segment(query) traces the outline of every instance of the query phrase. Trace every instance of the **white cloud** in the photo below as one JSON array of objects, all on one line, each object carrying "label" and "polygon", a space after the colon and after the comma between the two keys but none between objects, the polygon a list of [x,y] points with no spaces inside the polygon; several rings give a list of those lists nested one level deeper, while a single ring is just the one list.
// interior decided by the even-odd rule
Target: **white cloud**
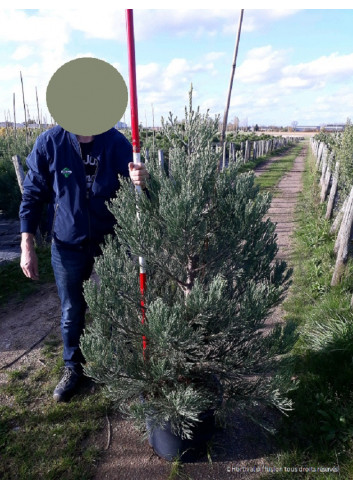
[{"label": "white cloud", "polygon": [[9,64],[11,65],[6,65],[0,66],[0,82],[3,82],[11,80],[18,77],[19,80],[19,75],[22,68],[23,67],[19,64]]},{"label": "white cloud", "polygon": [[33,55],[36,57],[36,62],[33,66],[23,63],[22,69],[26,76],[33,76],[34,65],[36,67],[37,75],[41,80],[46,79],[48,82],[48,77],[55,72],[58,67],[68,60],[65,54],[65,47],[69,40],[70,36],[70,29],[66,23],[52,12],[31,14],[20,10],[0,10],[0,40],[4,45],[6,42],[19,43],[11,58],[20,61],[24,61],[28,56]]},{"label": "white cloud", "polygon": [[160,78],[161,74],[161,67],[156,63],[150,63],[145,65],[137,65],[136,69],[137,73],[138,86],[139,90],[145,91],[150,90],[154,90]]},{"label": "white cloud", "polygon": [[207,98],[203,99],[200,105],[200,110],[205,113],[208,109],[212,114],[218,114],[219,116],[221,112],[219,109],[217,112],[217,108],[221,106],[221,104],[220,97],[209,97],[211,98]]},{"label": "white cloud", "polygon": [[288,94],[293,93],[297,90],[320,90],[332,82],[345,83],[353,76],[353,53],[345,55],[339,55],[337,52],[327,56],[322,56],[309,62],[290,65],[286,63],[286,58],[289,53],[284,50],[276,50],[269,46],[262,46],[251,50],[247,53],[245,59],[236,71],[235,77],[238,82],[245,84],[250,84],[253,86],[252,90],[262,90],[255,86],[261,83],[265,90],[271,90],[275,88],[277,93]]},{"label": "white cloud", "polygon": [[69,32],[67,23],[56,16],[54,11],[48,11],[43,14],[39,13],[32,15],[20,10],[13,10],[7,9],[5,10],[0,10],[0,40],[5,41],[26,42],[35,43],[44,41],[51,44],[60,43],[64,43],[68,41]]},{"label": "white cloud", "polygon": [[185,87],[186,84],[191,84],[196,73],[209,72],[213,72],[213,64],[211,63],[206,64],[200,63],[193,64],[188,61],[184,58],[173,58],[163,72],[161,77],[162,81],[162,86],[164,90],[169,91],[177,89],[179,87]]},{"label": "white cloud", "polygon": [[344,81],[347,81],[347,77],[353,76],[353,53],[346,55],[340,55],[337,53],[333,53],[327,56],[323,56],[315,60],[305,63],[301,63],[297,65],[290,65],[284,68],[283,69],[283,75],[292,77],[295,76],[304,79],[318,79],[323,80],[336,79]]},{"label": "white cloud", "polygon": [[206,61],[212,61],[210,62],[216,61],[224,57],[226,53],[224,52],[208,52],[204,57]]},{"label": "white cloud", "polygon": [[70,29],[82,32],[88,38],[125,41],[126,37],[125,10],[121,9],[102,8],[98,7],[92,8],[85,8],[64,9],[46,10],[40,10],[40,15],[49,17],[54,13],[57,19]]},{"label": "white cloud", "polygon": [[204,64],[200,63],[194,64],[189,63],[185,58],[175,58],[169,63],[165,71],[166,77],[176,77],[180,75],[185,75],[189,74],[203,71],[207,71],[213,69],[213,63]]},{"label": "white cloud", "polygon": [[268,12],[268,18],[278,19],[282,19],[282,18],[294,15],[302,10],[300,9],[269,9]]},{"label": "white cloud", "polygon": [[246,58],[236,71],[235,78],[240,81],[246,83],[256,83],[274,80],[278,75],[285,62],[285,57],[284,59],[285,52],[281,50],[275,50],[269,45],[250,50],[247,54]]},{"label": "white cloud", "polygon": [[25,59],[26,58],[33,54],[34,50],[33,47],[26,44],[25,44],[18,46],[12,55],[12,59],[16,60],[16,61]]},{"label": "white cloud", "polygon": [[346,86],[342,89],[338,90],[331,94],[327,95],[319,95],[313,99],[312,108],[313,112],[316,110],[319,115],[320,113],[321,120],[327,122],[329,121],[339,123],[346,122],[347,118],[352,118],[353,94]]},{"label": "white cloud", "polygon": [[212,114],[219,113],[218,106],[211,106],[204,103],[205,91],[202,81],[204,76],[210,77],[214,71],[212,63],[193,63],[184,58],[173,58],[166,66],[156,63],[152,63],[145,65],[137,65],[137,81],[139,96],[139,109],[140,119],[145,125],[145,116],[149,124],[152,124],[152,104],[154,108],[154,116],[155,124],[159,126],[161,116],[165,117],[171,112],[179,117],[183,117],[185,105],[188,105],[188,93],[193,83],[193,101],[195,107],[199,105],[206,109],[211,109]]},{"label": "white cloud", "polygon": [[297,76],[292,76],[294,77],[283,77],[283,78],[279,80],[278,85],[279,87],[284,88],[294,89],[301,88],[309,88],[312,86],[312,82],[309,80],[301,78]]},{"label": "white cloud", "polygon": [[[218,33],[232,35],[236,34],[241,9],[213,8],[204,8],[202,9],[134,9],[134,28],[135,38],[137,42],[155,37],[162,33],[166,33],[180,37],[190,35],[197,38],[205,36],[213,37]],[[117,9],[111,6],[104,8],[90,8],[85,5],[85,8],[51,9],[40,9],[39,14],[40,19],[54,16],[70,29],[77,30],[83,33],[89,38],[110,39],[125,42],[126,37],[125,14],[124,9]],[[294,15],[298,10],[249,9],[244,12],[243,30],[248,32],[264,28],[268,24],[280,20],[286,16]]]},{"label": "white cloud", "polygon": [[[287,9],[283,10],[279,9],[245,9],[243,19],[242,31],[246,32],[250,32],[259,31],[263,29],[268,25],[272,23],[282,19],[285,17],[294,15],[300,11],[299,9]],[[229,33],[229,25],[227,28],[227,33]]]},{"label": "white cloud", "polygon": [[277,97],[272,97],[266,96],[268,97],[261,97],[257,98],[256,102],[256,106],[262,109],[265,108],[269,108],[273,107],[279,102],[279,98]]},{"label": "white cloud", "polygon": [[[134,34],[137,42],[155,37],[162,33],[178,36],[183,36],[191,33],[194,37],[207,36],[213,36],[218,32],[226,31],[228,25],[236,25],[239,10],[222,10],[204,9],[200,10],[176,9],[134,9]],[[126,43],[126,35],[125,10],[113,8],[86,8],[62,9],[41,9],[36,17],[39,22],[46,18],[50,19],[54,16],[57,20],[69,30],[76,30],[82,32],[87,38],[113,40]],[[24,16],[22,11],[20,17]]]}]

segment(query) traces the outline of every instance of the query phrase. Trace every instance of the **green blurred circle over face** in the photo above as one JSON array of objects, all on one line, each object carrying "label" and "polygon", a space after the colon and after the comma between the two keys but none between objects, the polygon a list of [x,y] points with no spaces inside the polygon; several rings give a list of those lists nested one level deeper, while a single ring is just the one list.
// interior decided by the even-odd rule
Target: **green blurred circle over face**
[{"label": "green blurred circle over face", "polygon": [[54,120],[64,129],[77,135],[88,136],[100,134],[112,128],[122,117],[127,107],[128,95],[127,87],[122,76],[113,66],[106,62],[95,58],[78,58],[63,65],[55,72],[48,84],[46,98],[48,108]]}]

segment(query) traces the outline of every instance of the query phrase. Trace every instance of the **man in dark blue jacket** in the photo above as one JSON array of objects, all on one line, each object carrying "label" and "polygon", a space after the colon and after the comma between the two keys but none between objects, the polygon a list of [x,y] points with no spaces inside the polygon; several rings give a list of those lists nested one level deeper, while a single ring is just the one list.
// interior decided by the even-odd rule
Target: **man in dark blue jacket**
[{"label": "man in dark blue jacket", "polygon": [[80,337],[83,331],[86,305],[83,294],[83,282],[89,278],[93,268],[94,258],[99,252],[99,246],[107,234],[112,233],[115,221],[105,203],[114,197],[119,188],[119,177],[130,177],[134,185],[144,187],[148,174],[143,164],[132,164],[132,147],[128,140],[114,128],[95,136],[77,136],[57,126],[38,136],[32,151],[27,159],[28,172],[25,179],[20,213],[22,240],[21,268],[26,276],[34,280],[39,279],[37,258],[34,247],[34,237],[45,202],[53,209],[52,228],[52,264],[62,308],[61,328],[64,348],[65,371],[63,377],[55,389],[53,397],[57,401],[67,401],[74,392],[82,375],[82,364],[84,360],[79,347]]}]

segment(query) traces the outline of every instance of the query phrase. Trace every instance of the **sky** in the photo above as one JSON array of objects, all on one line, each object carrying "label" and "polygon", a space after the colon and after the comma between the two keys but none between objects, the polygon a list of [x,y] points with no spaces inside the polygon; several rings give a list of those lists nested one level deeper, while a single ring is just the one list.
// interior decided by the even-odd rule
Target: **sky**
[{"label": "sky", "polygon": [[[342,123],[353,116],[353,9],[298,9],[255,8],[261,2],[248,2],[244,14],[228,120],[232,123],[237,116],[241,125],[270,125],[289,126],[295,121],[300,125],[317,125],[329,123]],[[191,9],[161,9],[162,2],[152,2],[150,9],[134,8],[134,20],[139,120],[143,126],[160,126],[161,117],[167,118],[170,112],[182,120],[191,85],[193,86],[193,105],[204,112],[208,109],[212,116],[224,114],[240,14],[240,9],[227,9],[221,0],[217,3],[218,9],[206,8],[198,9],[199,2],[189,2]],[[125,19],[125,10],[113,7],[119,2],[93,2],[94,9],[83,2],[61,2],[61,8],[50,8],[50,2],[36,2],[36,8],[24,10],[20,7],[11,9],[0,8],[0,121],[13,119],[13,94],[15,93],[17,122],[24,122],[20,72],[22,73],[26,103],[31,119],[37,119],[36,90],[41,114],[50,122],[50,117],[46,105],[46,88],[54,72],[66,62],[79,57],[95,57],[111,63],[121,74],[128,85],[127,50]],[[130,109],[129,104],[122,122],[130,123]],[[299,7],[317,3],[299,1],[294,4]]]}]

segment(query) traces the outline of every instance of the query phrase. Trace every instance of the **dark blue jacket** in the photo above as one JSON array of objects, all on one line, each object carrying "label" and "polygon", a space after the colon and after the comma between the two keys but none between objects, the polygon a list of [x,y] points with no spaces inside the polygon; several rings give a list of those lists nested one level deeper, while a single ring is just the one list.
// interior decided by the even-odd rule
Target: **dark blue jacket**
[{"label": "dark blue jacket", "polygon": [[129,177],[128,163],[133,160],[131,143],[119,132],[113,128],[102,134],[95,136],[92,151],[92,156],[98,159],[98,171],[90,192],[86,188],[86,176],[79,143],[75,135],[65,130],[58,125],[38,137],[30,154],[27,159],[28,172],[24,182],[24,188],[20,210],[21,232],[35,233],[40,221],[44,202],[48,204],[53,209],[52,236],[55,241],[70,246],[79,246],[88,242],[95,244],[102,242],[105,235],[112,232],[116,220],[107,208],[106,201],[113,198],[119,188],[118,176]]}]

